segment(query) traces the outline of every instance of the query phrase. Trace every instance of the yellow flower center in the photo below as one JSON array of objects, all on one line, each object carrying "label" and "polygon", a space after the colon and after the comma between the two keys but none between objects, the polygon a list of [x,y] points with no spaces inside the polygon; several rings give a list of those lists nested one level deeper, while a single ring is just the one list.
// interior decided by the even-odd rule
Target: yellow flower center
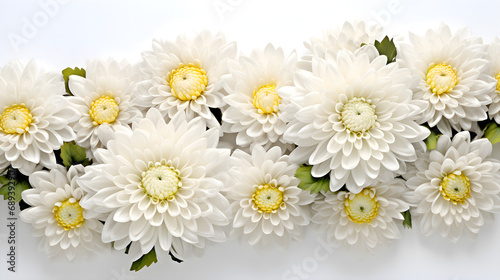
[{"label": "yellow flower center", "polygon": [[500,71],[495,77],[496,81],[497,79],[496,89],[498,94],[500,94]]},{"label": "yellow flower center", "polygon": [[374,190],[368,188],[364,188],[360,193],[356,194],[349,194],[345,201],[345,210],[349,219],[356,223],[369,223],[377,216],[378,212],[379,204],[376,198]]},{"label": "yellow flower center", "polygon": [[433,66],[428,69],[426,76],[426,82],[430,87],[432,92],[439,95],[450,92],[457,85],[458,81],[457,75],[455,69],[445,63],[441,63]]},{"label": "yellow flower center", "polygon": [[376,124],[377,118],[375,111],[375,105],[371,105],[371,100],[367,100],[363,97],[359,98],[355,97],[350,100],[344,105],[340,114],[339,119],[344,125],[347,131],[360,135],[370,130]]},{"label": "yellow flower center", "polygon": [[471,190],[470,185],[470,181],[468,177],[462,174],[457,175],[452,173],[443,178],[439,188],[444,199],[450,201],[454,204],[461,203],[465,202],[470,195]]},{"label": "yellow flower center", "polygon": [[276,86],[274,85],[267,84],[260,87],[253,92],[253,104],[258,110],[259,114],[266,114],[277,113],[279,110],[279,105],[281,101],[281,97],[276,93]]},{"label": "yellow flower center", "polygon": [[252,196],[252,199],[259,212],[273,213],[277,211],[277,210],[283,202],[284,194],[284,187],[273,187],[268,184],[258,185]]},{"label": "yellow flower center", "polygon": [[0,116],[0,131],[10,134],[22,134],[30,129],[28,128],[32,122],[33,117],[30,111],[26,108],[24,104],[15,104],[10,107],[6,108]]},{"label": "yellow flower center", "polygon": [[196,66],[192,64],[182,65],[178,68],[173,70],[167,75],[166,79],[171,89],[173,95],[177,97],[179,100],[186,101],[193,100],[197,99],[200,95],[202,95],[208,83],[208,78],[205,70],[200,67]]},{"label": "yellow flower center", "polygon": [[90,105],[89,114],[92,119],[95,126],[100,125],[106,123],[110,124],[114,122],[118,116],[120,110],[118,105],[114,99],[114,98],[104,95],[99,98],[93,101]]},{"label": "yellow flower center", "polygon": [[148,196],[152,199],[153,203],[157,203],[166,200],[172,200],[175,195],[182,184],[179,171],[168,164],[167,165],[165,161],[154,163],[150,161],[148,170],[142,173],[141,187],[144,188]]},{"label": "yellow flower center", "polygon": [[74,198],[70,198],[63,202],[57,202],[53,210],[54,215],[57,222],[59,226],[63,227],[66,231],[76,227],[80,227],[84,222],[85,220],[83,216],[83,210],[78,201]]}]

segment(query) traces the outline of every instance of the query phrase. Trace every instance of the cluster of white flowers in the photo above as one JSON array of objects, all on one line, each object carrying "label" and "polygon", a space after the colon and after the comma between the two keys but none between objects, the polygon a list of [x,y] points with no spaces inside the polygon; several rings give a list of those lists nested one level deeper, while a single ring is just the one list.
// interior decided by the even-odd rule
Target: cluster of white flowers
[{"label": "cluster of white flowers", "polygon": [[[500,208],[500,161],[491,157],[492,143],[483,137],[484,125],[500,122],[500,39],[487,45],[464,29],[454,33],[445,24],[421,36],[410,34],[408,43],[383,40],[382,29],[355,21],[305,42],[306,51],[299,58],[295,51],[288,54],[271,44],[257,48],[248,55],[238,53],[236,43],[227,41],[224,35],[204,31],[192,37],[180,35],[175,42],[154,39],[152,50],[144,52],[139,65],[109,59],[88,61],[85,75],[70,75],[68,83],[70,94],[66,94],[63,76],[43,71],[32,61],[27,64],[14,61],[0,68],[0,173],[12,167],[28,177],[32,188],[22,192],[22,199],[30,206],[19,214],[22,220],[32,224],[34,235],[42,237],[40,245],[50,256],[63,255],[71,260],[82,252],[106,248],[125,249],[134,260],[153,251],[160,260],[170,256],[182,259],[202,250],[210,241],[223,243],[229,235],[257,246],[277,245],[284,249],[291,240],[301,240],[308,225],[316,224],[330,242],[371,249],[401,236],[402,223],[409,211],[425,236],[435,231],[455,242],[464,234],[474,237],[491,214]],[[60,148],[67,141],[84,148],[92,164],[61,166]],[[310,167],[309,180],[294,175],[300,166]],[[390,43],[394,46],[394,59],[378,47]],[[310,192],[309,185],[320,180],[326,187]]]}]

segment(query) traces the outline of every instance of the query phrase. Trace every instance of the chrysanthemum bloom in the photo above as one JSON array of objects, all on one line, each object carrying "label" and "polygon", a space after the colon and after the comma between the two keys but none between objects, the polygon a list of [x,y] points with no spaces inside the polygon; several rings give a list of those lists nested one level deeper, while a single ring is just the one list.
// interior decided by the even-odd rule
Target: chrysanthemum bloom
[{"label": "chrysanthemum bloom", "polygon": [[309,193],[298,188],[299,179],[295,178],[294,174],[299,166],[290,163],[288,155],[283,155],[280,147],[274,146],[267,152],[261,146],[255,145],[250,154],[237,150],[232,154],[230,172],[232,183],[227,195],[232,202],[231,209],[234,214],[233,225],[233,234],[248,241],[250,245],[268,246],[271,242],[284,249],[291,240],[302,238],[305,226],[309,224],[310,220],[309,205],[314,201],[314,197]]},{"label": "chrysanthemum bloom", "polygon": [[421,141],[430,133],[427,129],[416,124],[415,120],[420,112],[420,108],[412,103],[412,93],[410,89],[414,80],[407,69],[400,69],[397,63],[386,64],[386,56],[381,56],[371,59],[370,54],[377,51],[372,45],[355,53],[341,51],[334,55],[327,55],[326,59],[314,58],[312,71],[297,70],[294,80],[300,93],[294,103],[300,108],[284,134],[285,139],[299,145],[289,156],[295,161],[312,165],[312,175],[320,178],[330,172],[330,190],[337,191],[345,184],[350,192],[357,193],[364,188],[384,180],[389,180],[400,174],[405,172],[405,163],[417,160],[413,144]]},{"label": "chrysanthemum bloom", "polygon": [[65,94],[63,76],[45,72],[36,66],[35,62],[31,61],[25,66],[16,60],[3,66],[0,71],[0,171],[7,166],[5,160],[25,175],[29,175],[42,167],[55,168],[56,162],[54,151],[59,149],[64,142],[75,140],[75,135],[68,123],[75,119],[76,111],[69,106],[67,99],[63,95]]},{"label": "chrysanthemum bloom", "polygon": [[22,192],[23,201],[32,206],[20,212],[21,220],[32,225],[34,236],[42,237],[38,248],[43,250],[51,257],[61,255],[70,260],[74,259],[77,255],[92,253],[107,247],[101,240],[101,233],[103,226],[99,219],[99,214],[88,208],[81,205],[80,201],[86,194],[79,186],[77,180],[83,173],[83,165],[71,166],[68,171],[63,167],[59,165],[49,171],[38,171],[30,175],[29,179],[32,188]]},{"label": "chrysanthemum bloom", "polygon": [[487,60],[490,62],[488,71],[487,72],[488,75],[495,78],[496,82],[496,87],[490,92],[490,96],[492,100],[492,102],[488,108],[488,114],[490,119],[494,119],[496,123],[500,123],[500,38],[496,38],[488,47]]},{"label": "chrysanthemum bloom", "polygon": [[420,123],[426,122],[432,127],[436,126],[444,134],[452,136],[452,128],[457,131],[477,129],[477,121],[487,119],[487,105],[491,103],[490,92],[494,90],[495,84],[493,78],[487,75],[488,62],[485,58],[486,53],[485,46],[480,38],[472,37],[467,29],[464,29],[452,34],[449,27],[442,24],[436,31],[429,30],[424,37],[418,36],[410,33],[410,44],[403,44],[399,53],[398,60],[402,61],[402,65],[411,69],[414,76],[419,77],[420,83],[413,89],[414,93],[413,99],[421,103],[421,107],[425,109],[418,121]]},{"label": "chrysanthemum bloom", "polygon": [[429,151],[415,163],[417,171],[416,175],[407,181],[407,186],[414,190],[412,203],[416,204],[416,210],[411,212],[420,215],[420,228],[423,234],[427,236],[438,230],[443,237],[447,237],[454,242],[458,241],[463,233],[472,238],[478,233],[486,218],[490,218],[491,212],[500,210],[500,199],[497,195],[500,191],[500,162],[490,157],[492,150],[492,144],[486,139],[480,139],[471,141],[469,132],[461,132],[454,136],[452,140],[447,136],[443,135],[438,140],[436,149]]},{"label": "chrysanthemum bloom", "polygon": [[134,122],[131,130],[121,130],[116,133],[114,140],[109,140],[107,150],[99,149],[94,153],[100,163],[86,167],[86,174],[81,177],[80,184],[91,193],[92,197],[81,204],[94,207],[98,211],[107,214],[102,236],[103,242],[114,242],[114,248],[122,249],[132,242],[129,253],[136,259],[154,249],[159,258],[167,257],[169,252],[183,259],[185,249],[195,248],[203,248],[208,241],[224,241],[226,237],[221,227],[230,223],[225,213],[229,208],[229,202],[220,192],[226,179],[226,172],[229,160],[229,150],[217,149],[219,133],[216,129],[207,130],[201,118],[196,118],[188,122],[185,115],[181,113],[177,115],[167,124],[158,110],[153,108],[148,111],[144,119]]},{"label": "chrysanthemum bloom", "polygon": [[314,56],[325,59],[327,52],[335,53],[342,50],[354,52],[360,48],[365,44],[373,44],[377,40],[382,40],[382,27],[378,25],[373,25],[371,26],[362,21],[355,21],[353,22],[345,22],[341,27],[337,26],[335,29],[328,29],[323,32],[323,36],[320,38],[311,38],[310,42],[303,42],[308,52],[302,57],[300,63],[299,61],[300,68],[311,71],[312,67],[312,61]]},{"label": "chrysanthemum bloom", "polygon": [[334,244],[341,244],[353,246],[359,249],[365,249],[372,250],[377,246],[387,243],[393,239],[399,239],[401,236],[398,224],[400,224],[404,218],[401,213],[409,209],[409,205],[403,199],[410,190],[405,187],[404,180],[400,179],[394,179],[389,183],[380,183],[370,187],[364,188],[361,192],[356,193],[341,191],[335,193],[331,192],[324,193],[324,199],[317,200],[313,205],[314,215],[311,220],[319,225],[320,229],[326,232],[328,242]]},{"label": "chrysanthemum bloom", "polygon": [[278,145],[285,149],[291,149],[292,145],[285,143],[282,137],[287,123],[293,116],[286,111],[290,104],[289,100],[280,95],[280,88],[293,85],[293,77],[296,61],[295,51],[286,58],[282,49],[269,44],[264,50],[253,50],[250,56],[240,56],[239,60],[230,60],[229,67],[230,74],[225,79],[225,88],[229,94],[224,99],[229,106],[225,111],[222,118],[224,132],[237,133],[236,144],[241,148],[247,147],[253,144],[260,145],[268,148],[272,145]]},{"label": "chrysanthemum bloom", "polygon": [[125,61],[120,62],[112,60],[105,61],[101,60],[95,60],[88,63],[86,70],[86,78],[75,75],[70,76],[69,86],[71,91],[74,96],[67,99],[78,112],[78,119],[72,124],[73,128],[77,135],[76,143],[85,148],[92,154],[96,149],[105,147],[105,142],[109,139],[108,133],[114,133],[118,127],[125,126],[129,126],[135,118],[142,117],[141,112],[133,105],[132,90],[136,82],[137,76],[133,71],[132,65]]},{"label": "chrysanthemum bloom", "polygon": [[138,104],[146,108],[157,108],[166,118],[171,118],[178,112],[182,111],[189,120],[199,116],[206,122],[208,127],[218,127],[219,123],[210,109],[221,109],[225,104],[223,100],[224,91],[221,77],[228,73],[227,60],[236,56],[236,43],[227,43],[224,35],[220,33],[213,35],[208,31],[203,31],[192,38],[180,35],[175,42],[153,40],[153,51],[143,52],[143,61],[141,69],[144,81],[140,83],[137,89]]}]

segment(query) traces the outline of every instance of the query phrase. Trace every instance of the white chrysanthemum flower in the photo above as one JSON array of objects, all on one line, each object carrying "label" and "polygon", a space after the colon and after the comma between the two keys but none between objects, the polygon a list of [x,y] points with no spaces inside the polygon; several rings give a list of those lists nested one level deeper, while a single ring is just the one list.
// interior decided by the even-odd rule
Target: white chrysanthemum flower
[{"label": "white chrysanthemum flower", "polygon": [[472,238],[478,233],[486,218],[491,216],[491,212],[500,210],[500,199],[498,195],[500,191],[500,162],[490,157],[492,150],[492,146],[488,139],[480,139],[471,141],[469,132],[461,132],[454,136],[452,140],[447,136],[443,135],[438,140],[436,149],[429,151],[416,162],[417,173],[407,181],[407,186],[414,190],[412,202],[417,206],[414,213],[420,215],[420,228],[424,235],[429,235],[438,230],[443,237],[447,237],[454,242],[458,241],[463,232]]},{"label": "white chrysanthemum flower", "polygon": [[488,46],[488,51],[487,60],[490,62],[488,71],[487,72],[488,75],[495,78],[496,82],[496,87],[490,92],[490,96],[492,100],[492,102],[488,108],[488,114],[490,119],[494,119],[496,123],[500,123],[500,38],[495,38],[493,42]]},{"label": "white chrysanthemum flower", "polygon": [[142,117],[141,112],[133,105],[132,89],[136,83],[132,66],[126,61],[119,62],[114,60],[102,61],[104,60],[95,60],[88,63],[86,70],[86,78],[74,75],[70,76],[69,87],[74,96],[67,99],[78,112],[78,118],[72,125],[77,136],[76,143],[85,148],[91,154],[98,148],[105,148],[105,142],[109,139],[108,133],[113,133],[122,126],[129,126],[135,118]]},{"label": "white chrysanthemum flower", "polygon": [[268,246],[271,242],[284,249],[292,239],[302,239],[305,227],[310,223],[309,205],[314,201],[314,197],[308,192],[302,190],[297,187],[300,180],[294,177],[295,172],[299,166],[289,162],[289,157],[283,154],[281,148],[276,146],[271,148],[268,152],[261,146],[255,145],[250,154],[236,149],[231,158],[232,166],[230,172],[232,180],[232,185],[227,194],[232,203],[231,207],[234,214],[233,227],[233,234],[246,240],[252,245]]},{"label": "white chrysanthemum flower", "polygon": [[293,149],[292,145],[285,143],[282,138],[287,122],[294,117],[287,113],[287,107],[290,106],[290,101],[280,95],[280,88],[293,85],[293,77],[296,61],[295,51],[286,58],[282,49],[269,44],[264,50],[254,50],[250,56],[242,56],[237,60],[229,61],[229,74],[226,78],[225,88],[229,94],[224,99],[229,106],[225,111],[222,117],[223,123],[222,127],[224,132],[237,133],[236,144],[240,147],[247,147],[253,144],[260,145],[268,148],[272,145],[278,145],[285,149]]},{"label": "white chrysanthemum flower", "polygon": [[189,120],[198,116],[202,117],[209,127],[218,127],[219,123],[210,109],[220,109],[225,105],[223,98],[225,94],[221,77],[228,73],[227,60],[236,56],[236,42],[227,43],[224,35],[220,33],[213,35],[208,31],[204,31],[191,38],[184,36],[179,36],[175,42],[155,40],[153,42],[153,51],[143,52],[143,62],[141,70],[145,81],[141,82],[137,88],[138,105],[148,108],[157,108],[164,116],[171,118],[179,111],[184,112]]},{"label": "white chrysanthemum flower", "polygon": [[387,243],[391,240],[401,238],[401,234],[397,223],[401,223],[404,218],[401,213],[409,209],[409,204],[403,200],[409,191],[406,187],[403,179],[394,179],[389,183],[380,183],[373,186],[365,188],[360,192],[356,194],[351,192],[341,191],[335,193],[331,192],[324,193],[324,199],[317,200],[313,205],[314,215],[312,218],[313,223],[318,224],[321,230],[326,231],[327,239],[329,243],[335,244],[339,243],[356,247],[356,248],[372,250],[377,246]]},{"label": "white chrysanthemum flower", "polygon": [[405,172],[405,163],[417,160],[413,144],[421,141],[429,134],[428,130],[416,124],[415,120],[420,112],[419,107],[411,103],[412,93],[409,88],[414,80],[407,69],[400,69],[397,63],[386,64],[386,57],[381,55],[371,60],[370,53],[377,52],[373,46],[368,46],[365,50],[354,53],[339,51],[336,57],[327,55],[327,59],[314,58],[312,71],[297,70],[294,80],[301,94],[296,95],[294,103],[301,109],[295,114],[295,119],[290,122],[284,136],[286,140],[299,145],[289,156],[295,161],[312,165],[312,176],[321,178],[330,172],[330,190],[337,191],[345,184],[348,190],[356,193],[382,179],[389,180]]},{"label": "white chrysanthemum flower", "polygon": [[160,259],[171,253],[183,259],[185,249],[195,248],[203,248],[208,241],[224,241],[226,237],[222,227],[228,224],[229,220],[224,212],[229,209],[229,201],[219,192],[227,179],[226,172],[229,160],[229,150],[217,149],[219,133],[216,129],[207,130],[201,118],[196,118],[188,122],[185,115],[181,113],[177,115],[167,124],[159,111],[153,108],[149,110],[144,119],[134,122],[130,131],[120,130],[115,135],[115,139],[109,141],[107,150],[99,149],[94,153],[100,164],[86,167],[86,174],[81,177],[80,184],[93,195],[90,199],[83,201],[82,205],[93,205],[96,210],[107,214],[102,236],[104,242],[114,242],[114,248],[122,249],[132,242],[129,253],[136,259],[154,248]]},{"label": "white chrysanthemum flower", "polygon": [[488,62],[485,58],[485,47],[480,38],[472,37],[467,29],[464,29],[452,34],[449,27],[442,24],[436,31],[430,29],[423,38],[410,32],[410,44],[403,44],[399,52],[398,61],[413,71],[413,75],[420,78],[420,82],[414,89],[413,99],[419,102],[421,107],[425,109],[418,121],[420,123],[426,122],[432,127],[436,126],[444,134],[452,136],[452,128],[457,131],[477,129],[477,121],[486,119],[487,105],[491,103],[490,92],[494,90],[494,79],[486,74]]},{"label": "white chrysanthemum flower", "polygon": [[59,165],[49,171],[38,171],[30,175],[29,180],[33,188],[23,191],[22,196],[24,201],[31,206],[20,213],[21,220],[32,225],[34,236],[42,237],[39,248],[44,250],[51,258],[60,255],[65,256],[68,260],[72,260],[78,255],[101,250],[107,246],[101,240],[101,233],[103,226],[99,219],[99,214],[79,203],[86,194],[79,186],[77,180],[83,173],[83,165],[71,166],[67,172],[63,166]]},{"label": "white chrysanthemum flower", "polygon": [[5,160],[25,175],[29,175],[42,167],[53,168],[57,166],[54,151],[60,149],[63,143],[75,139],[75,134],[69,125],[77,113],[69,105],[67,99],[63,95],[65,94],[63,76],[44,72],[32,61],[25,66],[16,60],[3,66],[0,71],[0,170],[6,167]]},{"label": "white chrysanthemum flower", "polygon": [[362,21],[355,21],[353,22],[346,22],[340,27],[338,26],[334,29],[328,29],[323,32],[323,36],[320,38],[311,38],[310,43],[304,41],[304,45],[308,52],[300,59],[303,60],[299,62],[300,68],[305,69],[310,71],[312,68],[312,61],[314,56],[325,59],[327,52],[331,52],[335,53],[342,50],[354,52],[363,46],[363,44],[373,44],[377,40],[382,40],[382,27],[378,25],[368,25]]}]

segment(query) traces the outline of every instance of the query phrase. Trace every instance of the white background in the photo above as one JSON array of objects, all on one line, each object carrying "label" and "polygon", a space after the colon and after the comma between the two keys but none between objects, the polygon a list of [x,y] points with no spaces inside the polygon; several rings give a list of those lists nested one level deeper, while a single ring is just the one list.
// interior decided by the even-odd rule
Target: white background
[{"label": "white background", "polygon": [[[34,57],[50,70],[59,71],[69,66],[84,67],[87,59],[111,56],[119,59],[126,58],[134,62],[139,61],[141,51],[150,49],[152,37],[158,37],[173,40],[177,35],[206,28],[225,32],[229,40],[236,40],[241,51],[248,52],[254,47],[263,47],[269,42],[282,47],[288,52],[295,48],[300,54],[303,50],[302,42],[312,36],[319,36],[324,28],[333,27],[347,20],[361,19],[382,24],[389,35],[406,35],[408,30],[421,34],[441,22],[447,22],[454,30],[468,26],[474,34],[483,37],[487,43],[498,35],[500,2],[496,1],[316,1],[227,0],[173,1],[59,1],[54,0],[24,1],[0,0],[0,66],[16,57],[26,61]],[[154,279],[281,279],[295,267],[301,270],[293,279],[361,279],[500,279],[500,219],[485,225],[475,241],[463,240],[455,244],[438,236],[423,237],[415,225],[413,230],[403,230],[403,238],[377,250],[374,254],[360,255],[341,248],[328,252],[321,247],[321,235],[310,228],[303,242],[294,242],[285,253],[272,247],[262,252],[234,240],[208,247],[203,258],[194,257],[181,264],[170,262],[157,263],[137,273],[129,272],[130,260],[120,252],[110,252],[71,263],[51,260],[41,251],[37,250],[38,239],[31,237],[30,225],[17,221],[17,273],[7,271],[6,257],[7,251],[7,203],[0,201],[0,279],[104,279],[111,280]]]}]

